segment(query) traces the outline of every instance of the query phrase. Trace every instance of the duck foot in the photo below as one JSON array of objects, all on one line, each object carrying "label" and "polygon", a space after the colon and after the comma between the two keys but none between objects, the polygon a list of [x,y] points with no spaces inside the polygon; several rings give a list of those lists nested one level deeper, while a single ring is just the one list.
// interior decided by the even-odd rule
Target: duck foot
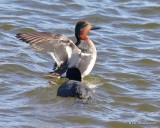
[{"label": "duck foot", "polygon": [[60,78],[60,74],[52,72],[48,72],[50,73],[45,74],[46,77],[55,78]]}]

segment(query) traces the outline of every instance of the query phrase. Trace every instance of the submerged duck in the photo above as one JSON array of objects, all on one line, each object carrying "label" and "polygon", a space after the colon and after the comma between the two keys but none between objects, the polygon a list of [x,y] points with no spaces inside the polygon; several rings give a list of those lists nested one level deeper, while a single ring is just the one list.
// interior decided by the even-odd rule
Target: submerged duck
[{"label": "submerged duck", "polygon": [[92,93],[91,89],[86,86],[86,85],[81,82],[81,74],[79,70],[80,69],[74,68],[69,68],[66,73],[66,76],[69,80],[64,83],[59,87],[57,92],[57,96],[66,97],[75,97],[81,99],[91,99],[91,95]]},{"label": "submerged duck", "polygon": [[80,70],[82,77],[83,77],[89,74],[93,68],[96,60],[97,54],[96,48],[94,44],[87,35],[90,30],[92,30],[101,29],[98,27],[93,27],[88,21],[82,20],[77,23],[75,29],[75,36],[77,40],[75,44],[69,39],[65,36],[60,34],[45,32],[22,33],[17,34],[16,37],[25,42],[30,44],[30,46],[34,49],[38,51],[44,51],[48,53],[52,56],[55,61],[54,67],[53,68],[53,72],[50,72],[50,75],[57,77],[66,74],[67,69],[72,67],[76,67]]}]

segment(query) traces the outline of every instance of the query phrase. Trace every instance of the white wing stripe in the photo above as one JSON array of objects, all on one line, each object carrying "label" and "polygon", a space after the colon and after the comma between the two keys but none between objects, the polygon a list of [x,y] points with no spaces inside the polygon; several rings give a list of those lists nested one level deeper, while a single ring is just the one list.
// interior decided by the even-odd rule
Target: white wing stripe
[{"label": "white wing stripe", "polygon": [[72,48],[68,46],[66,46],[66,52],[68,56],[68,60],[71,56],[72,54]]},{"label": "white wing stripe", "polygon": [[91,56],[91,54],[89,53],[82,53],[81,51],[81,55],[84,56]]},{"label": "white wing stripe", "polygon": [[55,61],[57,64],[59,68],[61,64],[59,61],[58,61],[53,52],[49,52],[49,53]]}]

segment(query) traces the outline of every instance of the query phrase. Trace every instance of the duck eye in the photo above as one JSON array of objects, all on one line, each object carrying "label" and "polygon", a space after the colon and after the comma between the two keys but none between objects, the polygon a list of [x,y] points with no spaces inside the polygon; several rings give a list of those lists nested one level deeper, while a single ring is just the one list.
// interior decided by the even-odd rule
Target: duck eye
[{"label": "duck eye", "polygon": [[84,27],[88,26],[90,24],[87,23],[87,25],[86,23]]}]

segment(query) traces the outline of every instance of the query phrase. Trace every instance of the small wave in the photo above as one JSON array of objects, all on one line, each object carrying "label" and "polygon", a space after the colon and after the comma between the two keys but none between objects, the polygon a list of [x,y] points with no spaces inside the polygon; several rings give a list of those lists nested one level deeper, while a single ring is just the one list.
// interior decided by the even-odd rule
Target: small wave
[{"label": "small wave", "polygon": [[142,24],[128,24],[129,27],[134,28],[138,28],[151,29],[159,28],[160,26],[160,24],[158,23],[146,23]]},{"label": "small wave", "polygon": [[34,72],[27,68],[21,65],[15,64],[1,64],[0,66],[0,70],[2,70],[6,72],[21,72],[19,71],[28,72],[31,74],[35,73]]},{"label": "small wave", "polygon": [[9,24],[4,24],[0,26],[0,29],[5,30],[10,30],[14,28],[16,26]]},{"label": "small wave", "polygon": [[160,109],[155,106],[150,104],[144,103],[142,104],[140,104],[136,106],[137,109],[141,111],[153,112],[158,110]]},{"label": "small wave", "polygon": [[137,102],[137,98],[126,96],[114,96],[115,101],[128,102]]},{"label": "small wave", "polygon": [[90,88],[96,88],[104,83],[105,80],[97,76],[90,75],[84,78],[84,83],[86,83],[86,85]]},{"label": "small wave", "polygon": [[139,59],[135,61],[134,62],[134,63],[142,65],[148,65],[155,66],[159,66],[160,64],[160,62],[159,61],[147,58],[141,58],[143,59]]},{"label": "small wave", "polygon": [[114,82],[110,82],[108,83],[103,84],[103,86],[102,86],[105,91],[106,89],[108,93],[113,96],[123,94],[121,93],[125,93],[130,92],[130,89],[122,85],[123,86],[119,85],[122,84],[117,82],[119,84],[112,83]]},{"label": "small wave", "polygon": [[143,79],[135,79],[131,81],[130,80],[129,84],[133,84],[139,87],[140,86],[144,86],[145,87],[151,85],[151,82],[147,80]]},{"label": "small wave", "polygon": [[116,24],[113,24],[114,27],[120,27],[120,28],[124,27],[132,29],[153,29],[160,28],[160,24],[158,23],[144,23],[142,24],[138,23],[134,24],[133,22],[133,24],[127,23],[120,23]]},{"label": "small wave", "polygon": [[151,7],[146,7],[136,10],[136,12],[138,12],[140,14],[144,15],[145,14],[146,15],[155,14],[153,15],[158,14],[160,13],[160,6],[149,6]]},{"label": "small wave", "polygon": [[128,79],[138,79],[142,78],[142,77],[136,74],[130,73],[122,73],[118,72],[120,73],[112,73],[114,74],[111,74],[119,79],[125,79],[123,78]]},{"label": "small wave", "polygon": [[22,32],[26,32],[24,33],[29,32],[35,32],[36,30],[32,28],[23,28],[18,31]]}]

